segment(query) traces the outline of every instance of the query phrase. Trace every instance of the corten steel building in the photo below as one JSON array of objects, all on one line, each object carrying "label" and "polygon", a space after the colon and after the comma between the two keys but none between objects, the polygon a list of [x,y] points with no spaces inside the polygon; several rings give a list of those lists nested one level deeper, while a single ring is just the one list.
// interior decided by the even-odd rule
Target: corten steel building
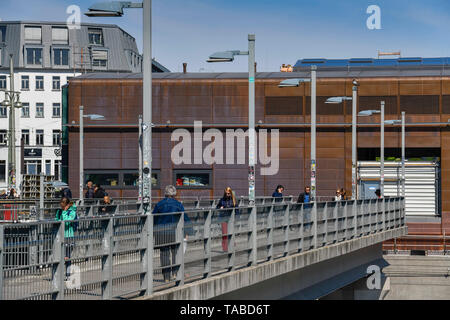
[{"label": "corten steel building", "polygon": [[[450,58],[423,59],[419,58],[403,59],[361,59],[339,60],[311,59],[298,61],[292,73],[256,73],[256,130],[267,129],[269,137],[271,129],[279,129],[279,169],[276,175],[260,176],[261,164],[257,165],[256,196],[270,196],[278,183],[285,185],[285,195],[298,195],[310,181],[310,84],[303,84],[298,87],[284,88],[277,87],[281,80],[288,78],[306,78],[310,76],[310,65],[317,65],[317,122],[317,190],[319,196],[333,196],[337,187],[344,187],[349,195],[351,188],[351,100],[337,105],[325,104],[327,98],[335,96],[352,96],[352,79],[359,81],[358,96],[359,110],[379,109],[381,100],[386,102],[386,119],[400,119],[402,110],[406,112],[406,158],[434,158],[438,166],[435,191],[437,202],[432,214],[424,216],[419,213],[409,218],[410,233],[441,234],[450,227]],[[248,73],[164,73],[153,75],[153,156],[154,196],[161,196],[166,184],[178,185],[179,196],[221,196],[225,187],[231,186],[238,196],[248,194],[248,164],[226,164],[225,153],[221,164],[188,164],[174,165],[171,159],[172,148],[180,142],[170,140],[174,130],[183,128],[193,132],[194,121],[202,121],[203,129],[216,128],[225,133],[226,129],[246,129],[248,122]],[[85,121],[85,177],[103,185],[114,196],[137,196],[138,158],[138,117],[142,112],[142,74],[119,75],[98,73],[80,76],[69,83],[64,111],[67,116],[68,130],[65,139],[69,146],[68,161],[68,181],[76,197],[79,183],[78,159],[79,155],[79,106],[83,105],[86,113],[106,114],[106,121],[99,123]],[[380,154],[380,115],[358,118],[358,161],[374,161]],[[400,157],[401,128],[397,125],[385,127],[385,157]],[[203,148],[212,142],[204,141]]]}]

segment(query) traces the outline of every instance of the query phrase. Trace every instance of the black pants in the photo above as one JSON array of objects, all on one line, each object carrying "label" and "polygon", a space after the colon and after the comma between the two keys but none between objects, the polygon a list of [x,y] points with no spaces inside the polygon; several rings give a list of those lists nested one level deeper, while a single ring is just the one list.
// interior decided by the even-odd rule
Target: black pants
[{"label": "black pants", "polygon": [[[175,230],[166,230],[162,231],[155,231],[155,244],[159,246],[161,245],[165,246],[160,248],[160,257],[161,267],[167,266],[171,264],[174,265],[176,262],[176,245],[168,245],[175,242],[176,238]],[[173,269],[169,267],[170,268],[163,268],[162,271],[164,280],[170,280],[171,274],[175,275],[176,273]],[[172,264],[171,262],[170,255],[172,255]]]}]

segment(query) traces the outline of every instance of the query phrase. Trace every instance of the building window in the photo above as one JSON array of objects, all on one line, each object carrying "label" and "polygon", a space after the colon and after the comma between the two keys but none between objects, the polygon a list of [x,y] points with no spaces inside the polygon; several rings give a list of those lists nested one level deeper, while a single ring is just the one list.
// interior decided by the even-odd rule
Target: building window
[{"label": "building window", "polygon": [[27,48],[26,51],[26,57],[27,65],[36,66],[42,66],[42,48]]},{"label": "building window", "polygon": [[7,107],[5,106],[0,106],[0,118],[6,118],[7,116]]},{"label": "building window", "polygon": [[104,46],[103,35],[102,29],[93,29],[89,28],[88,30],[89,38],[89,44],[93,45],[97,45]]},{"label": "building window", "polygon": [[60,173],[62,166],[62,161],[60,160],[55,160],[54,163],[54,176],[56,181],[59,181],[60,179]]},{"label": "building window", "polygon": [[51,176],[51,160],[45,160],[45,173],[47,176]]},{"label": "building window", "polygon": [[29,118],[30,116],[29,103],[22,103],[21,113],[21,117],[24,118]]},{"label": "building window", "polygon": [[53,27],[52,30],[52,43],[55,44],[67,44],[69,43],[68,34],[68,29],[64,27]]},{"label": "building window", "polygon": [[92,66],[95,67],[99,67],[106,68],[107,66],[108,55],[108,51],[102,50],[93,50],[92,53]]},{"label": "building window", "polygon": [[7,80],[6,75],[2,75],[1,77],[0,75],[0,89],[6,89],[7,87]]},{"label": "building window", "polygon": [[53,79],[52,84],[53,82],[53,90],[60,90],[60,77],[58,76],[54,76]]},{"label": "building window", "polygon": [[69,49],[54,49],[53,52],[53,62],[54,66],[68,66],[69,64]]},{"label": "building window", "polygon": [[61,142],[61,131],[59,130],[53,130],[53,146],[60,146]]},{"label": "building window", "polygon": [[21,77],[22,90],[29,90],[29,76],[24,76],[26,75],[22,76]]},{"label": "building window", "polygon": [[0,130],[0,145],[6,145],[7,143],[7,130]]},{"label": "building window", "polygon": [[36,146],[43,146],[44,144],[44,130],[36,130]]},{"label": "building window", "polygon": [[23,131],[22,129],[22,139],[24,146],[29,146],[30,144],[30,136],[29,131],[28,129],[24,129]]},{"label": "building window", "polygon": [[0,182],[6,182],[6,161],[4,160],[0,160]]},{"label": "building window", "polygon": [[61,116],[60,112],[61,108],[60,107],[60,103],[53,103],[53,111],[52,116],[55,118],[60,118]]},{"label": "building window", "polygon": [[37,175],[41,173],[42,171],[42,165],[41,160],[25,160],[24,162],[26,169],[27,174],[30,175]]},{"label": "building window", "polygon": [[36,76],[36,83],[35,90],[44,90],[44,77],[42,76]]},{"label": "building window", "polygon": [[210,188],[212,184],[212,170],[174,170],[174,185],[181,188]]},{"label": "building window", "polygon": [[28,43],[40,44],[42,41],[42,31],[41,27],[25,27],[25,42]]},{"label": "building window", "polygon": [[[139,185],[139,174],[138,170],[85,170],[85,184],[88,180],[92,180],[94,184],[97,184],[111,188],[137,189]],[[160,170],[156,169],[157,170],[152,170],[152,188],[159,188],[159,182]]]},{"label": "building window", "polygon": [[36,103],[36,116],[34,117],[39,118],[43,118],[44,116],[44,104],[42,103]]},{"label": "building window", "polygon": [[90,180],[92,180],[94,184],[101,185],[101,186],[118,187],[119,185],[119,173],[115,172],[111,172],[99,171],[101,172],[96,172],[86,173],[85,176],[85,183]]},{"label": "building window", "polygon": [[1,43],[5,43],[6,35],[6,26],[0,26],[0,39]]}]

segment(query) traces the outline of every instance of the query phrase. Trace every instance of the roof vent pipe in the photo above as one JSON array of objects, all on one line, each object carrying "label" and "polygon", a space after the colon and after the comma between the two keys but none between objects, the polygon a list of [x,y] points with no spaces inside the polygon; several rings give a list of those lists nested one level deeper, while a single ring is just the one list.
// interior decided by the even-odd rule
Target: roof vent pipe
[{"label": "roof vent pipe", "polygon": [[187,63],[183,63],[183,73],[186,74],[187,72]]}]

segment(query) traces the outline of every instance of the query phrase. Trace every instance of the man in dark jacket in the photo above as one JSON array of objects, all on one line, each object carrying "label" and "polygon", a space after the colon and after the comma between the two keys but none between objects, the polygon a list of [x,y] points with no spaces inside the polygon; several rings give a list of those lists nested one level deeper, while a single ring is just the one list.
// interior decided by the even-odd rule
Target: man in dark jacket
[{"label": "man in dark jacket", "polygon": [[94,192],[93,181],[91,180],[90,179],[87,183],[86,188],[87,186],[87,190],[85,194],[85,198],[88,199],[93,199],[94,197]]},{"label": "man in dark jacket", "polygon": [[310,203],[314,201],[310,193],[310,188],[311,187],[307,186],[305,188],[305,192],[300,194],[298,198],[297,203],[304,203],[303,207],[304,211],[303,221],[306,225],[305,227],[305,231],[307,231],[311,230],[311,205]]},{"label": "man in dark jacket", "polygon": [[313,200],[310,194],[310,187],[308,186],[305,187],[305,192],[300,194],[298,198],[297,203],[308,203],[313,201]]},{"label": "man in dark jacket", "polygon": [[114,214],[116,210],[117,206],[118,205],[112,205],[112,201],[110,197],[108,196],[104,196],[103,200],[100,201],[100,205],[101,205],[98,210],[99,215],[103,215],[108,214],[106,215]]},{"label": "man in dark jacket", "polygon": [[[169,243],[176,243],[176,228],[179,217],[179,215],[171,215],[167,213],[173,213],[184,212],[185,209],[181,203],[174,198],[177,192],[175,187],[171,185],[165,187],[165,198],[157,203],[152,213],[155,214],[161,214],[166,213],[166,215],[158,215],[154,217],[154,223],[155,245],[164,246],[160,248],[160,259],[162,267],[170,265],[170,254],[172,254],[172,264],[176,263],[177,245],[166,245]],[[162,271],[165,283],[171,281],[171,272],[174,279],[177,273],[171,268],[164,268]],[[187,240],[188,229],[185,225],[190,223],[188,216],[184,213],[185,231],[185,236]]]}]

